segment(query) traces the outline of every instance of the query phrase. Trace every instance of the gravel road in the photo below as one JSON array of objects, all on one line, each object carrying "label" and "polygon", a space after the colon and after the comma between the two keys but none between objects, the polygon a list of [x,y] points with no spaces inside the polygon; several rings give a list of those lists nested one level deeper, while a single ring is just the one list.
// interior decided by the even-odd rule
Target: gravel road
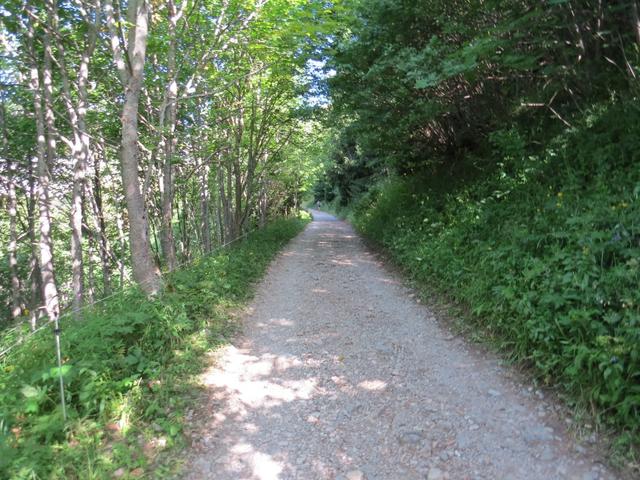
[{"label": "gravel road", "polygon": [[338,479],[342,480],[543,479],[595,480],[616,478],[600,462],[590,443],[578,445],[567,435],[544,394],[517,381],[518,376],[495,357],[479,351],[441,326],[427,306],[420,305],[407,287],[366,248],[349,225],[322,212],[313,212],[314,220],[273,263],[246,315],[243,334],[230,346],[219,352],[213,366],[203,377],[209,400],[193,420],[195,429],[186,478],[230,480]]}]

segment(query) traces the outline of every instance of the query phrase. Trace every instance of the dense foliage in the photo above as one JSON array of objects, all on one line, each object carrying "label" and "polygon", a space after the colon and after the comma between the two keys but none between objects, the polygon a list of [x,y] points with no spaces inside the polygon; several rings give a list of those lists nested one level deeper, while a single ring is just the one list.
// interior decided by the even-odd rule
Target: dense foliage
[{"label": "dense foliage", "polygon": [[19,322],[30,322],[33,328],[71,306],[75,311],[135,281],[150,294],[162,286],[162,275],[269,220],[296,210],[309,186],[307,163],[295,153],[312,140],[312,114],[304,99],[309,83],[305,70],[316,40],[324,35],[326,14],[321,3],[295,0],[168,0],[164,1],[126,0],[20,2],[11,0],[0,6],[0,306],[0,330]]},{"label": "dense foliage", "polygon": [[508,124],[521,124],[531,131],[566,126],[568,116],[584,109],[593,99],[618,100],[630,89],[637,90],[638,30],[634,28],[635,2],[489,0],[484,2],[415,0],[404,1],[374,0],[365,2],[355,1],[347,26],[327,51],[328,67],[336,72],[329,84],[334,110],[344,121],[345,145],[356,144],[369,163],[384,162],[401,173],[423,170],[426,164],[442,162],[450,166],[463,161],[467,154],[482,151],[489,133]]},{"label": "dense foliage", "polygon": [[382,245],[419,283],[440,289],[467,307],[471,321],[495,338],[514,358],[533,367],[544,383],[563,387],[569,401],[620,432],[621,445],[637,444],[640,427],[640,300],[637,287],[640,273],[640,110],[638,106],[640,43],[637,2],[495,0],[486,2],[407,0],[354,1],[344,28],[326,51],[335,148],[325,158],[326,170],[315,186],[315,200],[329,203],[349,217],[363,234]]},{"label": "dense foliage", "polygon": [[276,221],[230,248],[221,250],[197,261],[190,267],[174,272],[168,279],[165,293],[159,299],[149,300],[138,290],[132,289],[93,308],[81,323],[68,319],[63,322],[62,348],[65,358],[63,369],[70,420],[64,425],[60,408],[54,345],[50,330],[37,334],[0,362],[0,477],[19,479],[35,478],[68,479],[111,478],[118,468],[137,477],[164,447],[180,441],[185,414],[200,372],[206,361],[205,352],[225,339],[236,327],[230,315],[250,294],[254,283],[262,274],[277,251],[303,228],[307,220],[299,218]]}]

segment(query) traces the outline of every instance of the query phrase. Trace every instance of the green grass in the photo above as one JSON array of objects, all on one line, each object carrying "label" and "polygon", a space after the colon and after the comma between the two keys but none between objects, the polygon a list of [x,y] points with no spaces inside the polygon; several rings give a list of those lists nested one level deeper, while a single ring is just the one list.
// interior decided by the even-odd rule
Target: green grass
[{"label": "green grass", "polygon": [[495,340],[513,359],[531,368],[542,383],[558,387],[573,407],[594,417],[600,426],[617,432],[618,453],[634,453],[640,437],[640,216],[640,112],[630,105],[595,109],[579,128],[563,133],[535,151],[516,129],[496,133],[492,138],[497,169],[481,177],[465,181],[437,176],[419,179],[397,178],[378,184],[351,206],[348,213],[359,232],[382,245],[419,285],[431,285],[466,308],[471,325]]},{"label": "green grass", "polygon": [[197,393],[197,376],[206,365],[206,352],[224,343],[237,326],[231,315],[250,298],[255,284],[279,250],[304,227],[308,220],[307,214],[301,218],[278,220],[230,248],[219,251],[168,277],[164,294],[151,301],[132,289],[88,312],[82,322],[64,321],[62,339],[63,365],[69,421],[63,422],[60,406],[53,340],[50,331],[37,335],[14,351],[0,363],[0,478],[21,479],[88,479],[111,478],[116,471],[125,478],[141,477],[155,478],[175,468],[175,464],[153,461],[159,450],[182,445],[186,410]]}]

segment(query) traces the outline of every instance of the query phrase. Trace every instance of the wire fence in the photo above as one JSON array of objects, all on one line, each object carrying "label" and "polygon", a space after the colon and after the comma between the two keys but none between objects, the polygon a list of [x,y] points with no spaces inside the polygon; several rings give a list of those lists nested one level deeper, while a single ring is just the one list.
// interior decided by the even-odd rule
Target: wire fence
[{"label": "wire fence", "polygon": [[[53,324],[53,329],[56,353],[56,358],[58,369],[58,377],[60,388],[60,401],[64,420],[67,421],[64,380],[62,370],[61,333],[60,322],[65,319],[76,317],[78,313],[91,309],[95,309],[98,306],[113,298],[123,294],[134,286],[133,282],[121,288],[116,292],[84,306],[79,309],[72,310],[68,309],[53,319],[48,319],[34,330],[22,335],[14,342],[5,346],[0,352],[0,362],[5,362],[9,354],[19,346],[25,343],[30,339],[39,334]],[[230,241],[218,246],[206,255],[188,260],[177,265],[174,269],[181,269],[186,267],[201,259],[214,254],[245,238],[259,229],[253,229],[241,235]],[[9,333],[16,332],[25,326],[19,325],[8,331]],[[3,332],[4,337],[8,336],[7,332]],[[138,282],[138,286],[145,285]]]}]

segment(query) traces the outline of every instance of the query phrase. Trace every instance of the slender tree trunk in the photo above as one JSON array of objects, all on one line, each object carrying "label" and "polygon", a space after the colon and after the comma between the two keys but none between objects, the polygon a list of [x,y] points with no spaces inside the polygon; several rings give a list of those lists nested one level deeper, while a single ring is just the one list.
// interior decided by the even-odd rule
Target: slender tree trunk
[{"label": "slender tree trunk", "polygon": [[205,254],[209,254],[212,249],[212,241],[210,217],[210,210],[209,173],[210,167],[207,163],[201,170],[200,200],[201,208],[201,231],[203,251]]},{"label": "slender tree trunk", "polygon": [[94,249],[97,244],[96,237],[90,236],[88,248],[88,264],[86,298],[89,303],[93,303],[95,298],[96,286],[95,276],[94,271],[94,254],[93,256]]},{"label": "slender tree trunk", "polygon": [[111,0],[106,0],[105,11],[112,39],[111,43],[115,61],[125,88],[125,99],[121,118],[122,126],[121,170],[129,223],[129,234],[132,266],[134,278],[142,290],[150,296],[158,293],[162,284],[159,271],[155,263],[150,244],[149,229],[149,220],[141,191],[138,175],[138,108],[143,82],[148,33],[148,20],[149,12],[146,0],[131,0],[128,7],[130,25],[128,39],[128,63],[130,70],[128,70],[121,51],[112,9]]},{"label": "slender tree trunk", "polygon": [[[73,294],[72,301],[72,310],[76,320],[80,319],[84,293],[83,234],[82,230],[83,218],[83,198],[86,167],[86,152],[83,147],[79,123],[79,116],[73,103],[70,81],[66,65],[65,52],[61,41],[58,45],[58,64],[62,81],[62,95],[73,134],[72,153],[75,160],[72,189],[70,222],[71,228],[72,289]],[[46,0],[46,4],[49,26],[53,31],[58,31],[57,11],[55,3],[51,0]]]},{"label": "slender tree trunk", "polygon": [[119,282],[119,287],[122,288],[124,287],[125,273],[125,266],[124,259],[126,255],[127,246],[126,243],[126,237],[124,229],[124,221],[121,215],[117,215],[116,223],[118,230],[118,237],[120,253],[117,258],[118,258]]},{"label": "slender tree trunk", "polygon": [[166,265],[169,271],[175,270],[177,262],[176,258],[175,243],[173,232],[173,207],[174,199],[172,167],[171,162],[171,151],[170,147],[165,147],[166,151],[163,167],[163,186],[161,206],[161,217],[160,238],[161,248]]},{"label": "slender tree trunk", "polygon": [[217,167],[217,180],[218,184],[217,207],[217,219],[219,236],[218,240],[221,245],[225,243],[225,221],[224,217],[226,208],[225,207],[224,184],[222,169],[220,163]]},{"label": "slender tree trunk", "polygon": [[632,0],[632,10],[631,14],[632,24],[636,40],[636,41],[640,46],[640,15],[637,0]]},{"label": "slender tree trunk", "polygon": [[241,164],[242,158],[242,141],[244,133],[244,112],[241,108],[236,119],[235,143],[234,147],[233,164],[234,190],[235,204],[234,203],[233,230],[233,239],[239,237],[242,233],[242,226],[243,197],[244,189]]},{"label": "slender tree trunk", "polygon": [[110,248],[107,234],[103,208],[102,193],[102,189],[100,157],[97,154],[94,159],[94,166],[93,187],[88,196],[92,199],[91,204],[93,210],[94,228],[96,230],[99,240],[99,250],[102,268],[103,294],[106,295],[110,294],[112,290],[111,281],[111,269],[109,259]]},{"label": "slender tree trunk", "polygon": [[41,276],[39,265],[39,248],[38,237],[35,230],[36,226],[35,213],[37,202],[36,182],[34,176],[34,162],[36,162],[36,171],[37,169],[37,159],[29,163],[29,201],[27,210],[28,216],[28,232],[31,249],[30,268],[30,292],[29,313],[31,329],[35,330],[37,326],[37,322],[40,316],[40,306],[42,305],[41,296],[42,289]]},{"label": "slender tree trunk", "polygon": [[[84,269],[82,228],[83,224],[84,197],[86,180],[86,172],[91,152],[90,141],[85,120],[88,103],[88,95],[87,88],[90,60],[96,45],[97,35],[97,24],[99,23],[100,1],[96,0],[95,8],[95,17],[93,22],[88,18],[84,18],[88,28],[88,34],[78,70],[76,87],[78,95],[77,108],[73,103],[70,83],[63,46],[59,46],[59,58],[58,63],[62,77],[63,93],[70,123],[74,133],[73,152],[75,160],[71,208],[71,246],[72,268],[73,311],[76,319],[81,317],[80,313],[84,300]],[[52,1],[48,0],[50,15],[57,28],[57,13]]]},{"label": "slender tree trunk", "polygon": [[[50,321],[55,321],[59,316],[60,310],[58,292],[55,280],[53,257],[53,244],[51,234],[51,226],[49,204],[49,188],[50,178],[49,165],[53,163],[53,158],[49,155],[55,155],[55,143],[48,139],[53,139],[52,132],[45,132],[45,125],[49,126],[52,118],[47,119],[43,110],[42,95],[40,89],[39,73],[36,64],[35,48],[31,44],[31,54],[34,62],[30,69],[31,89],[33,96],[37,135],[37,171],[38,183],[37,192],[40,230],[39,245],[39,256],[43,298],[47,315]],[[43,71],[45,99],[51,86],[51,67],[50,50],[45,39],[45,58]],[[33,43],[33,28],[30,26],[30,38]]]},{"label": "slender tree trunk", "polygon": [[233,178],[231,163],[229,160],[226,169],[226,193],[225,216],[225,223],[227,242],[236,239],[235,225],[233,217]]},{"label": "slender tree trunk", "polygon": [[187,203],[187,198],[188,192],[183,188],[182,203],[181,228],[181,241],[183,249],[183,261],[188,261],[191,257],[190,239],[188,234],[189,216],[189,209]]},{"label": "slender tree trunk", "polygon": [[[165,94],[165,111],[160,113],[164,121],[161,121],[161,129],[166,121],[167,133],[163,148],[164,152],[162,202],[162,218],[160,235],[162,251],[167,267],[171,272],[175,269],[177,264],[173,231],[173,203],[174,199],[173,176],[173,168],[172,164],[175,147],[175,132],[177,117],[177,98],[178,88],[176,76],[176,47],[177,43],[176,34],[177,23],[183,12],[177,12],[174,0],[168,0],[169,18],[169,47],[167,57],[167,70],[168,82]],[[187,3],[183,0],[183,6]]]},{"label": "slender tree trunk", "polygon": [[[83,246],[83,236],[82,232],[83,218],[84,185],[86,172],[86,160],[82,151],[79,150],[75,152],[76,162],[74,168],[74,174],[72,190],[71,213],[71,247],[72,269],[72,289],[73,293],[72,306],[73,313],[76,320],[81,319],[81,311],[84,301],[84,269]],[[76,141],[80,142],[80,138],[76,136]]]},{"label": "slender tree trunk", "polygon": [[260,195],[259,201],[260,223],[261,228],[265,226],[267,222],[268,204],[267,189],[267,185],[262,185]]},{"label": "slender tree trunk", "polygon": [[52,60],[53,56],[50,37],[50,29],[45,27],[45,32],[43,36],[44,56],[44,61],[42,71],[42,82],[43,86],[42,91],[44,95],[44,124],[46,136],[46,158],[48,174],[50,175],[55,164],[56,154],[56,137],[55,118],[53,110],[54,101],[53,96],[52,65]]},{"label": "slender tree trunk", "polygon": [[6,114],[4,100],[0,105],[0,119],[2,135],[2,156],[8,161],[7,184],[7,207],[9,219],[9,232],[8,261],[11,289],[11,318],[16,319],[21,315],[22,311],[20,297],[21,284],[17,267],[17,204],[15,178],[16,167],[16,163],[9,158],[8,145],[8,133],[6,123]]},{"label": "slender tree trunk", "polygon": [[[9,160],[8,185],[8,200],[7,204],[9,217],[9,235],[8,256],[9,270],[11,285],[11,315],[13,319],[17,319],[22,313],[20,298],[21,283],[18,275],[17,262],[17,231],[16,227],[17,219],[17,204],[15,180],[15,162]],[[2,105],[3,129],[4,131],[4,105]]]}]

